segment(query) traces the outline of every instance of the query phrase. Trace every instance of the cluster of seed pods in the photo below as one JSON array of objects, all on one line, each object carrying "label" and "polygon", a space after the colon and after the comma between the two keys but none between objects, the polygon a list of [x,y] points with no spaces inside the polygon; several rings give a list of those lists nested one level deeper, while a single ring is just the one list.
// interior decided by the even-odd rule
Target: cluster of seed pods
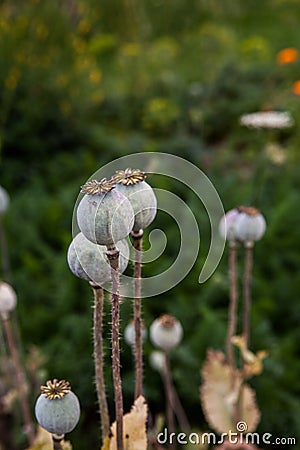
[{"label": "cluster of seed pods", "polygon": [[[96,293],[95,298],[99,302],[98,292],[111,281],[112,302],[112,366],[115,396],[117,431],[117,448],[122,450],[122,422],[123,410],[120,372],[119,341],[119,285],[118,276],[126,270],[129,259],[129,248],[127,237],[131,233],[133,237],[141,237],[145,228],[154,220],[157,209],[157,201],[154,193],[149,184],[145,181],[146,176],[141,170],[128,168],[116,172],[110,179],[94,180],[89,181],[81,187],[81,192],[84,194],[78,205],[76,213],[78,226],[80,231],[73,239],[68,249],[67,256],[68,265],[73,274],[90,283]],[[41,426],[50,432],[56,440],[75,427],[79,418],[79,403],[76,396],[65,385],[65,381],[59,382],[55,380],[41,388],[41,395],[36,404],[36,417]],[[102,337],[98,335],[99,331],[94,329],[97,348],[96,357],[103,358],[102,346]],[[103,378],[99,385],[104,391],[104,379],[100,362],[95,360],[96,376]],[[100,407],[100,413],[107,409],[106,401],[103,397],[103,391],[98,396]],[[107,432],[107,428],[103,427],[102,431]]]}]

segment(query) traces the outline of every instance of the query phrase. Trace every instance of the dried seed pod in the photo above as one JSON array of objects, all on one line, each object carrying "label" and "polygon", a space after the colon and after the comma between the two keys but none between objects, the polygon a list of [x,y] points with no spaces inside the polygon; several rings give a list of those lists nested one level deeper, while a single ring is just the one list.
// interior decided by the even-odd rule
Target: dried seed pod
[{"label": "dried seed pod", "polygon": [[76,426],[80,417],[80,406],[78,398],[71,390],[69,383],[63,380],[59,381],[55,379],[52,381],[48,381],[45,386],[41,386],[41,393],[36,402],[35,409],[35,413],[37,420],[41,427],[42,427],[52,434],[63,435],[72,431]]},{"label": "dried seed pod", "polygon": [[251,207],[242,207],[236,221],[235,225],[235,229],[236,239],[243,242],[251,242],[255,241],[260,240],[265,232],[266,228],[266,222],[263,216],[257,208]]},{"label": "dried seed pod", "polygon": [[157,210],[157,200],[153,190],[149,184],[143,180],[147,177],[141,170],[127,168],[125,171],[121,170],[117,171],[112,178],[113,182],[117,183],[116,186],[116,190],[124,194],[129,200],[133,208],[135,217],[134,218],[134,222],[133,231],[136,232],[147,227],[155,218]]},{"label": "dried seed pod", "polygon": [[[135,345],[135,330],[134,321],[132,321],[125,327],[124,334],[124,338],[128,345],[133,346]],[[142,324],[142,337],[143,341],[145,341],[147,337],[147,330],[144,326],[144,324]]]},{"label": "dried seed pod", "polygon": [[131,232],[134,222],[134,213],[131,205],[126,196],[114,189],[114,184],[104,179],[99,182],[95,180],[87,183],[82,187],[82,191],[85,195],[80,202],[77,209],[77,221],[80,229],[87,239],[96,244],[110,246],[114,246],[115,243],[125,238]]},{"label": "dried seed pod", "polygon": [[[86,238],[83,233],[80,232],[72,241],[68,249],[67,256],[68,265],[74,275],[84,280],[92,282],[99,285],[111,280],[111,267],[106,255],[107,247],[95,244]],[[129,256],[129,247],[127,241],[124,239],[116,243],[116,247],[120,251],[119,258],[119,268],[120,274],[124,272],[128,264]]]},{"label": "dried seed pod", "polygon": [[154,320],[150,328],[150,338],[154,345],[160,348],[165,351],[167,351],[177,346],[180,342],[183,336],[183,330],[180,322],[172,316],[167,314],[165,314]]},{"label": "dried seed pod", "polygon": [[235,241],[236,239],[236,232],[235,230],[237,219],[240,213],[239,208],[236,208],[229,210],[222,218],[219,224],[219,232],[222,237],[229,241]]},{"label": "dried seed pod", "polygon": [[10,312],[14,310],[16,306],[17,302],[17,297],[15,292],[11,285],[5,282],[1,281],[0,282],[0,313],[3,319],[9,318],[8,317]]}]

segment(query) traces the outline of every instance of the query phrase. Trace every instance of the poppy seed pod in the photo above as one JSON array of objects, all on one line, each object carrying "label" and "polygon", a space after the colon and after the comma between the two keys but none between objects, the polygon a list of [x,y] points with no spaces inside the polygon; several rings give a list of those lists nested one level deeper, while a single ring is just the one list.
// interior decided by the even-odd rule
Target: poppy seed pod
[{"label": "poppy seed pod", "polygon": [[183,336],[183,330],[180,322],[172,316],[165,314],[156,319],[152,324],[150,328],[150,338],[154,345],[160,348],[165,351],[167,351],[177,346],[180,342]]},{"label": "poppy seed pod", "polygon": [[35,412],[36,418],[41,427],[42,427],[52,434],[63,435],[72,431],[76,426],[80,417],[80,406],[78,398],[71,390],[69,383],[63,380],[61,382],[55,379],[52,381],[47,381],[46,385],[41,387],[41,394],[38,398],[35,405]]},{"label": "poppy seed pod", "polygon": [[[83,233],[80,232],[72,241],[68,249],[67,256],[68,265],[74,275],[84,280],[92,282],[99,285],[111,280],[111,267],[106,255],[107,247],[95,244],[86,238]],[[119,272],[123,273],[128,265],[129,255],[129,247],[127,241],[124,239],[116,243],[116,246],[120,253],[119,256]]]},{"label": "poppy seed pod", "polygon": [[134,213],[131,205],[127,197],[120,192],[116,191],[113,184],[105,179],[99,182],[95,180],[88,182],[82,187],[81,192],[85,193],[77,208],[77,221],[81,232],[92,242],[101,245],[112,246],[117,242],[125,238],[131,232],[134,222]]},{"label": "poppy seed pod", "polygon": [[157,200],[153,190],[149,184],[145,182],[146,175],[138,169],[133,169],[127,168],[125,171],[121,170],[117,171],[111,180],[116,183],[116,190],[124,194],[130,202],[134,211],[134,222],[133,231],[137,232],[141,229],[145,229],[155,218],[157,210]]},{"label": "poppy seed pod", "polygon": [[[124,338],[127,344],[131,346],[134,346],[135,344],[135,330],[134,321],[132,321],[125,327],[124,334]],[[142,323],[142,340],[145,341],[147,337],[147,330]]]},{"label": "poppy seed pod", "polygon": [[263,235],[266,229],[266,222],[263,216],[257,208],[251,207],[242,207],[236,221],[235,226],[236,239],[243,242],[251,242],[259,240]]},{"label": "poppy seed pod", "polygon": [[0,186],[0,214],[6,211],[8,207],[9,203],[9,196],[7,192],[4,188]]},{"label": "poppy seed pod", "polygon": [[222,218],[219,224],[219,232],[221,236],[225,239],[229,241],[235,241],[236,239],[236,234],[235,230],[237,219],[240,213],[239,208],[235,208],[230,210],[222,217]]},{"label": "poppy seed pod", "polygon": [[7,319],[9,315],[10,312],[14,310],[16,306],[17,300],[16,294],[13,288],[7,283],[0,281],[0,313],[3,319]]}]

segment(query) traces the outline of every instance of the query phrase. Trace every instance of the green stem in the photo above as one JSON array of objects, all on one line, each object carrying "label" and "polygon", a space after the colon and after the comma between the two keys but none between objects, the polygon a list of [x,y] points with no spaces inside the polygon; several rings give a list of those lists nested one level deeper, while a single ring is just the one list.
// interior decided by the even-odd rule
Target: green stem
[{"label": "green stem", "polygon": [[120,290],[119,267],[119,251],[114,247],[108,249],[106,253],[110,263],[111,268],[112,286],[112,301],[111,299],[112,307],[112,366],[115,404],[116,426],[116,438],[117,450],[124,450],[123,437],[123,399],[120,366],[120,351],[119,340],[120,318]]},{"label": "green stem", "polygon": [[134,276],[134,317],[135,339],[134,351],[135,367],[135,398],[137,398],[143,394],[143,353],[142,330],[142,315],[141,292],[142,264],[142,250],[143,234],[143,229],[136,233],[131,232],[133,239],[135,251]]},{"label": "green stem", "polygon": [[103,362],[104,358],[103,343],[103,316],[104,294],[103,288],[90,282],[93,291],[94,299],[94,308],[93,321],[94,325],[93,329],[94,351],[95,377],[97,395],[100,412],[100,416],[102,435],[102,440],[109,435],[110,429],[110,423],[108,407],[105,389],[104,364]]}]

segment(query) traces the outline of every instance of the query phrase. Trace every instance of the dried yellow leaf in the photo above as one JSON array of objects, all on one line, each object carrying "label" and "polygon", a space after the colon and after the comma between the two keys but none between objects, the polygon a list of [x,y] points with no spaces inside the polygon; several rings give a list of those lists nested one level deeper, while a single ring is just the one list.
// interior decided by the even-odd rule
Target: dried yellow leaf
[{"label": "dried yellow leaf", "polygon": [[[37,432],[34,442],[33,446],[32,446],[26,450],[53,450],[53,446],[52,435],[44,429],[43,428],[39,426]],[[72,450],[72,447],[69,441],[63,441],[62,444],[62,449],[65,450]]]},{"label": "dried yellow leaf", "polygon": [[206,419],[210,426],[217,432],[221,434],[237,430],[235,425],[237,421],[244,421],[247,425],[247,432],[254,431],[260,419],[260,413],[257,407],[255,397],[255,392],[247,385],[243,383],[241,373],[236,370],[233,374],[230,368],[225,362],[225,357],[223,353],[218,351],[209,350],[207,357],[202,370],[203,383],[200,390],[202,406]]},{"label": "dried yellow leaf", "polygon": [[268,355],[267,351],[263,350],[259,351],[255,354],[248,349],[245,340],[243,336],[233,336],[232,343],[238,347],[240,351],[242,358],[244,362],[244,374],[247,379],[253,376],[261,374],[263,370],[263,366],[262,362],[266,357]]},{"label": "dried yellow leaf", "polygon": [[[147,439],[146,428],[147,416],[148,410],[146,402],[143,396],[139,396],[135,401],[132,407],[130,412],[124,415],[123,420],[123,428],[124,450],[147,450]],[[111,427],[112,438],[111,436],[110,441],[109,450],[117,450],[116,443],[116,423],[115,421]],[[104,446],[101,450],[107,450]]]},{"label": "dried yellow leaf", "polygon": [[111,438],[108,436],[106,436],[104,440],[103,445],[102,444],[101,450],[110,450],[110,442]]}]

